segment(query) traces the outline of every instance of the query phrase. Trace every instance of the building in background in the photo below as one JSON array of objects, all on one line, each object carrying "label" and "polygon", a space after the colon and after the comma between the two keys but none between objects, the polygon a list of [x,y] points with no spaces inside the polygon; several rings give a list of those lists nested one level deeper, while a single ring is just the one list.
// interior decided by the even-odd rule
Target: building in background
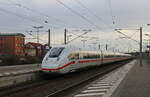
[{"label": "building in background", "polygon": [[25,45],[25,55],[28,56],[35,56],[40,57],[42,54],[42,49],[43,45],[39,43],[29,42],[26,44]]},{"label": "building in background", "polygon": [[50,49],[48,45],[47,44],[43,45],[39,43],[29,42],[25,44],[25,56],[31,56],[40,57],[44,57],[48,50]]},{"label": "building in background", "polygon": [[6,33],[0,33],[0,54],[5,55],[20,56],[24,56],[25,55],[24,48],[25,39],[25,35],[21,33],[10,33],[4,34]]}]

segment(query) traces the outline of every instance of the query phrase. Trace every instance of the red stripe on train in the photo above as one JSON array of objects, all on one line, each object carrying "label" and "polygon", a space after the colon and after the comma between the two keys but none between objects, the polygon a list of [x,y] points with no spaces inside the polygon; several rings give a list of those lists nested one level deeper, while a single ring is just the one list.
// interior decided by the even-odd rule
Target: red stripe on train
[{"label": "red stripe on train", "polygon": [[62,69],[72,64],[75,64],[75,61],[73,61],[71,62],[63,65],[63,66],[56,68],[50,69],[46,68],[42,68],[42,70],[45,70],[50,71]]},{"label": "red stripe on train", "polygon": [[96,62],[101,61],[101,59],[97,59],[99,60],[83,60],[77,62],[79,63],[83,63]]},{"label": "red stripe on train", "polygon": [[[42,68],[42,70],[50,71],[62,69],[72,64],[75,64],[75,61],[73,61],[71,62],[63,65],[63,66],[56,68],[50,69],[46,68]],[[77,62],[79,63],[83,63],[96,62],[101,61],[101,59],[97,59],[99,60],[83,60]],[[108,60],[112,60],[117,59],[115,60],[120,59],[127,59],[125,58],[106,58],[108,59],[103,59],[103,61]]]},{"label": "red stripe on train", "polygon": [[[94,62],[98,62],[103,60],[99,59],[96,59],[98,60],[82,60],[77,62],[80,63],[85,63]],[[126,59],[124,58],[104,58],[103,61],[110,60],[115,60]]]}]

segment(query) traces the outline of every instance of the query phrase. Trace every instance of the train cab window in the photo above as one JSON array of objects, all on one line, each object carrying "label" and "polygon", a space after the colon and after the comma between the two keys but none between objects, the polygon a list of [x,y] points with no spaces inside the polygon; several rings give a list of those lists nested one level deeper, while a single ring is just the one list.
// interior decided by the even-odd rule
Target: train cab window
[{"label": "train cab window", "polygon": [[60,55],[64,48],[62,47],[55,47],[57,48],[52,48],[50,52],[49,57],[54,58],[59,56]]},{"label": "train cab window", "polygon": [[69,60],[79,59],[79,53],[71,53],[68,57]]}]

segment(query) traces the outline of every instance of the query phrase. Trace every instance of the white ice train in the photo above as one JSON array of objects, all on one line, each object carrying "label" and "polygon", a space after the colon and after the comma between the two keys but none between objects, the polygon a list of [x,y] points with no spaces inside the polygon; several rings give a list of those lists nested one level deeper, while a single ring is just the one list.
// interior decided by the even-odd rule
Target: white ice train
[{"label": "white ice train", "polygon": [[119,53],[106,52],[98,51],[85,50],[74,46],[59,46],[51,48],[45,56],[42,62],[41,67],[43,72],[56,73],[62,74],[76,71],[77,70],[92,66],[98,66],[106,63],[110,63],[118,61],[126,60],[132,57],[131,56],[131,55]]}]

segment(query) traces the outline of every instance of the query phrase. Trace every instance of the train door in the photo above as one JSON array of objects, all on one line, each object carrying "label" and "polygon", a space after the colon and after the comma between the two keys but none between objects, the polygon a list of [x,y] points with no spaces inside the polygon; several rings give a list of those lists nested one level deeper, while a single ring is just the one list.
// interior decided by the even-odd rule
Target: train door
[{"label": "train door", "polygon": [[74,60],[75,64],[71,64],[70,66],[70,70],[73,71],[75,71],[78,67],[79,54],[79,52],[73,52],[69,54],[68,58],[69,62],[73,62]]},{"label": "train door", "polygon": [[84,62],[84,53],[80,52],[79,56],[78,67],[78,68],[82,68],[86,67],[86,64]]},{"label": "train door", "polygon": [[104,59],[104,55],[102,51],[101,52],[101,64],[103,64]]}]

